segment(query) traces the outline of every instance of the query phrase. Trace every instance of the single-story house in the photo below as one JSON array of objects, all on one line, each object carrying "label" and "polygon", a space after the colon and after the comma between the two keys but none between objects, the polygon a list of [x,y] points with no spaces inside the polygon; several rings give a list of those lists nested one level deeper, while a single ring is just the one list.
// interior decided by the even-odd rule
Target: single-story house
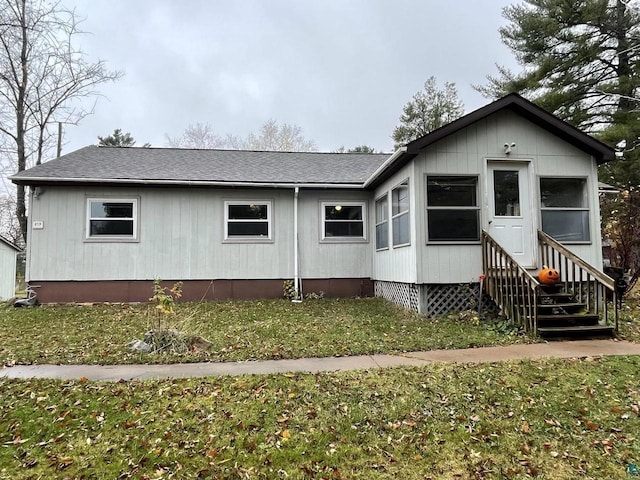
[{"label": "single-story house", "polygon": [[490,235],[527,270],[541,267],[538,231],[544,231],[593,268],[602,269],[597,166],[614,158],[614,150],[515,94],[510,94],[414,141],[390,154],[272,152],[88,146],[10,177],[14,183],[30,187],[30,215],[27,256],[27,279],[38,286],[38,296],[42,302],[96,301],[146,301],[150,297],[152,280],[183,281],[186,299],[282,297],[283,281],[292,280],[303,293],[322,291],[331,296],[383,296],[418,311],[432,313],[457,307],[447,300],[461,295],[459,285],[475,285],[483,272],[482,234]]},{"label": "single-story house", "polygon": [[15,297],[16,279],[16,272],[17,254],[20,250],[20,248],[12,242],[1,236],[0,237],[0,300],[6,300]]}]

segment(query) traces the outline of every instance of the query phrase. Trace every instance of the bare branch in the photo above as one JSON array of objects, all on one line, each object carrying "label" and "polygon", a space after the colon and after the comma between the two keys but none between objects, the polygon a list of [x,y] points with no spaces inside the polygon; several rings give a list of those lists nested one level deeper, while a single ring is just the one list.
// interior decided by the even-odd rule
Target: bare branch
[{"label": "bare branch", "polygon": [[[42,161],[53,144],[49,125],[57,120],[75,124],[93,111],[98,95],[97,87],[105,82],[114,81],[122,76],[122,72],[108,70],[104,61],[90,62],[83,53],[74,46],[75,40],[81,32],[75,11],[64,8],[58,1],[38,0],[0,0],[0,120],[0,144],[2,148],[0,159],[0,170],[5,171],[9,165],[18,172]],[[23,187],[17,186],[16,210],[22,231],[26,237],[26,208]]]}]

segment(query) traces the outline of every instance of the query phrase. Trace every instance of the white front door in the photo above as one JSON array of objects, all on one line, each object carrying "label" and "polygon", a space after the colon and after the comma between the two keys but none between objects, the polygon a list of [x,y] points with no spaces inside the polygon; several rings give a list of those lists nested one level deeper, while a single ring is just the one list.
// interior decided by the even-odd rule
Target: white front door
[{"label": "white front door", "polygon": [[487,196],[489,205],[488,228],[489,233],[517,262],[526,267],[535,267],[536,249],[535,234],[535,217],[531,209],[532,204],[528,162],[501,162],[488,162],[487,189]]}]

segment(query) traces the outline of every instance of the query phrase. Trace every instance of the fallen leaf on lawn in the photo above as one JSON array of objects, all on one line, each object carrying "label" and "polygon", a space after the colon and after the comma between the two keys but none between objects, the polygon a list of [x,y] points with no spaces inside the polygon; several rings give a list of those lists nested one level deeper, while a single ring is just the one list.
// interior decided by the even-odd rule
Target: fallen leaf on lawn
[{"label": "fallen leaf on lawn", "polygon": [[211,458],[216,457],[219,453],[217,449],[210,449],[206,454],[206,456],[211,457]]},{"label": "fallen leaf on lawn", "polygon": [[522,425],[521,429],[523,433],[530,433],[531,430],[530,427],[529,423],[526,421],[525,420],[522,424]]},{"label": "fallen leaf on lawn", "polygon": [[598,425],[588,420],[586,422],[585,420],[585,425],[589,430],[594,431],[598,430]]},{"label": "fallen leaf on lawn", "polygon": [[73,464],[73,459],[70,457],[65,457],[58,459],[58,468],[61,469],[65,469]]}]

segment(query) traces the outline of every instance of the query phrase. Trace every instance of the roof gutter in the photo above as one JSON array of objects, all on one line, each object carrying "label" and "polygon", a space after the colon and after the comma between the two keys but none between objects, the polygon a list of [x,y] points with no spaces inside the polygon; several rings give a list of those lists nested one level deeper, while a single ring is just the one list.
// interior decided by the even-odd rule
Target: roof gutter
[{"label": "roof gutter", "polygon": [[3,238],[5,237],[0,236],[0,243],[4,244],[10,247],[16,251],[17,252],[21,252],[22,250],[21,248],[12,242],[7,239]]},{"label": "roof gutter", "polygon": [[364,184],[364,188],[367,188],[383,171],[387,169],[389,165],[390,165],[402,155],[407,152],[407,148],[408,147],[404,146],[399,148],[379,167],[374,171],[370,177],[366,180]]},{"label": "roof gutter", "polygon": [[250,187],[277,188],[328,188],[351,189],[363,189],[364,185],[360,183],[291,183],[269,182],[236,182],[214,181],[186,180],[156,180],[134,179],[77,178],[27,177],[11,176],[9,178],[13,183],[29,185],[39,183],[75,183],[82,184],[89,183],[93,184],[98,183],[109,184],[164,185],[195,186]]}]

